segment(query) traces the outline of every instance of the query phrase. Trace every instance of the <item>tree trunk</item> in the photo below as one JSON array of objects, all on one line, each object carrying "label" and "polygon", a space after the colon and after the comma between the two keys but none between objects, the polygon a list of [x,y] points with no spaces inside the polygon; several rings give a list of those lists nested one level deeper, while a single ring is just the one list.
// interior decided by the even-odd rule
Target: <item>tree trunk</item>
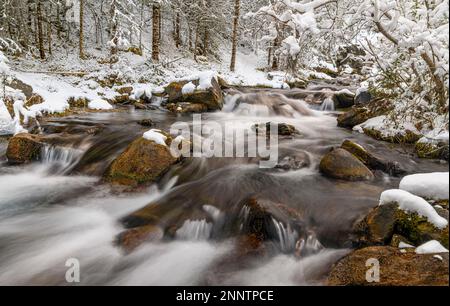
[{"label": "tree trunk", "polygon": [[52,55],[53,52],[52,47],[52,22],[51,17],[52,7],[52,3],[50,2],[48,11],[47,16],[47,37],[48,51],[49,55]]},{"label": "tree trunk", "polygon": [[209,48],[209,31],[207,27],[205,27],[205,30],[203,38],[203,55],[206,56],[207,56]]},{"label": "tree trunk", "polygon": [[279,33],[278,35],[274,42],[272,52],[272,70],[277,70],[279,67],[278,59],[275,53],[279,46]]},{"label": "tree trunk", "polygon": [[79,57],[80,59],[84,59],[85,58],[84,53],[84,0],[79,0],[79,12],[80,14],[79,19],[80,24],[79,39]]},{"label": "tree trunk", "polygon": [[199,38],[200,25],[200,21],[198,21],[195,35],[194,48],[194,59],[197,61],[198,50]]},{"label": "tree trunk", "polygon": [[152,38],[152,60],[155,62],[159,62],[160,52],[160,36],[161,30],[160,32],[161,22],[161,9],[159,4],[154,4],[153,7],[153,17]]},{"label": "tree trunk", "polygon": [[111,45],[112,43],[111,50],[111,55],[114,56],[117,54],[118,50],[118,39],[117,34],[118,26],[116,18],[116,0],[113,0],[111,4],[110,14],[111,22]]},{"label": "tree trunk", "polygon": [[175,25],[175,37],[176,47],[179,48],[181,44],[181,20],[180,13],[177,12],[176,14]]},{"label": "tree trunk", "polygon": [[45,57],[44,40],[43,35],[42,8],[42,4],[41,0],[37,0],[37,11],[36,9],[37,16],[38,36],[38,45],[40,56],[41,59],[44,60],[46,56]]},{"label": "tree trunk", "polygon": [[238,37],[239,26],[240,10],[240,0],[235,0],[235,8],[233,25],[232,44],[232,49],[231,60],[230,71],[234,72],[235,71],[236,61],[237,45]]}]

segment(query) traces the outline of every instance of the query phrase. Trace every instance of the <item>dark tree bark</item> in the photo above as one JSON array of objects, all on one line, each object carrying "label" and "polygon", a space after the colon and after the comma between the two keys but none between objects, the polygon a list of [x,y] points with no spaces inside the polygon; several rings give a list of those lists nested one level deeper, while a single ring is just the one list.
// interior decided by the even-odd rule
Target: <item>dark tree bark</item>
[{"label": "dark tree bark", "polygon": [[37,8],[36,12],[37,16],[38,38],[38,46],[41,60],[46,58],[44,46],[43,27],[42,8],[42,2],[41,0],[37,0]]},{"label": "dark tree bark", "polygon": [[161,8],[159,4],[154,4],[152,9],[153,11],[153,17],[152,38],[152,60],[156,62],[159,62],[160,52],[160,46],[161,24]]},{"label": "dark tree bark", "polygon": [[239,25],[240,11],[240,0],[235,0],[235,8],[233,25],[232,44],[232,49],[231,60],[230,69],[233,73],[235,71],[236,61],[237,46],[238,36]]}]

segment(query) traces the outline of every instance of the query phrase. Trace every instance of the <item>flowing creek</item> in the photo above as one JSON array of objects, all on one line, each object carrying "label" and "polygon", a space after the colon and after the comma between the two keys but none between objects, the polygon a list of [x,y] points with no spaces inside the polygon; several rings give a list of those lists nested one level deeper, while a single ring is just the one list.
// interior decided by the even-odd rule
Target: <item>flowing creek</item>
[{"label": "flowing creek", "polygon": [[[411,173],[438,171],[448,171],[448,164],[415,158],[410,147],[384,143],[336,126],[336,115],[328,96],[316,90],[317,105],[308,107],[301,100],[311,96],[307,91],[257,90],[231,91],[223,111],[204,114],[202,119],[232,124],[236,127],[248,128],[257,123],[275,122],[293,124],[302,134],[293,138],[280,138],[279,147],[280,160],[291,157],[297,157],[304,166],[297,170],[261,169],[254,158],[202,158],[190,159],[175,167],[163,177],[160,183],[135,193],[121,192],[101,181],[101,175],[128,144],[148,129],[137,124],[141,119],[152,119],[158,129],[168,130],[173,122],[180,120],[192,125],[192,115],[174,115],[163,110],[95,113],[50,120],[41,124],[45,133],[64,135],[64,145],[44,148],[40,162],[20,167],[8,166],[5,161],[6,140],[0,140],[0,285],[20,284],[33,285],[65,285],[66,259],[75,258],[81,262],[81,285],[320,285],[332,265],[350,250],[349,233],[354,222],[376,205],[382,190],[398,187],[399,178],[377,173],[373,182],[346,182],[326,178],[319,173],[318,165],[322,156],[346,139],[352,139],[385,159],[396,161]],[[271,238],[267,243],[265,255],[241,261],[234,260],[237,246],[234,222],[248,218],[248,208],[241,203],[251,195],[272,203],[279,203],[300,213],[306,235],[301,247],[302,255],[297,254],[299,237],[303,234],[293,230],[288,220],[274,216],[269,227]],[[129,255],[115,245],[116,239],[133,220],[126,217],[153,202],[160,206],[161,226],[170,233],[170,226],[177,226],[174,235],[166,235],[162,241],[146,243]]]}]

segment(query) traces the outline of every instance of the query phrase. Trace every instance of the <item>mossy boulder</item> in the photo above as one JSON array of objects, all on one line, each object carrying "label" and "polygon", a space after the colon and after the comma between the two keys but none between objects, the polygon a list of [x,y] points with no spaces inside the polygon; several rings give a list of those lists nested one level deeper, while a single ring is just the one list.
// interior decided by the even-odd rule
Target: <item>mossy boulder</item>
[{"label": "mossy boulder", "polygon": [[333,178],[346,180],[351,181],[357,181],[370,180],[374,179],[373,173],[357,158],[347,151],[341,148],[336,148],[338,149],[334,149],[322,158],[319,167],[320,170],[325,176]]},{"label": "mossy boulder", "polygon": [[[140,185],[155,182],[164,174],[168,171],[171,166],[178,162],[178,159],[172,156],[169,147],[157,144],[154,142],[141,137],[139,138],[129,145],[127,149],[116,159],[112,163],[106,173],[105,176],[106,181],[115,184],[136,187]],[[170,138],[168,141],[170,146]]]},{"label": "mossy boulder", "polygon": [[306,89],[308,85],[308,81],[300,78],[294,78],[290,80],[287,83],[291,89],[297,88],[300,89]]},{"label": "mossy boulder", "polygon": [[363,106],[354,106],[348,111],[338,116],[338,126],[345,128],[352,128],[357,125],[361,124],[374,117],[382,116],[386,114],[393,109],[392,103],[387,100],[376,99],[368,103]]},{"label": "mossy boulder", "polygon": [[[331,272],[328,277],[327,285],[332,286],[423,286],[427,285],[432,286],[448,286],[449,282],[449,276],[448,272],[449,264],[449,254],[440,254],[443,260],[436,258],[433,254],[421,255],[411,252],[402,252],[397,248],[385,246],[375,246],[354,251],[342,259],[333,267]],[[367,273],[371,266],[366,266],[367,261],[372,258],[378,260],[380,267],[380,277],[379,282],[368,282],[366,277]]]},{"label": "mossy boulder", "polygon": [[353,155],[361,161],[365,165],[372,170],[379,170],[394,176],[397,176],[406,174],[406,170],[402,169],[398,163],[393,161],[388,161],[370,152],[366,149],[360,145],[356,143],[349,140],[345,140],[341,146],[341,148],[347,151]]},{"label": "mossy boulder", "polygon": [[116,90],[119,94],[124,95],[131,95],[134,89],[132,86],[123,86],[116,89]]},{"label": "mossy boulder", "polygon": [[321,66],[319,67],[315,67],[314,70],[320,73],[323,73],[333,78],[337,78],[339,75],[340,74],[336,71],[332,69],[325,67]]},{"label": "mossy boulder", "polygon": [[87,98],[83,97],[78,98],[72,97],[68,99],[68,102],[70,107],[73,108],[84,108],[88,107],[89,100]]},{"label": "mossy boulder", "polygon": [[38,160],[40,156],[44,144],[40,136],[24,133],[15,136],[10,139],[9,142],[6,154],[9,164],[23,164]]},{"label": "mossy boulder", "polygon": [[354,229],[354,245],[359,247],[363,246],[384,245],[390,245],[394,235],[399,235],[403,237],[413,244],[417,246],[431,240],[437,240],[448,249],[449,243],[448,226],[444,229],[437,228],[425,218],[420,216],[416,213],[412,213],[404,211],[399,208],[397,203],[391,203],[391,204],[379,206],[373,209],[361,222],[357,223]]},{"label": "mossy boulder", "polygon": [[413,144],[415,143],[422,138],[422,135],[418,134],[417,132],[413,131],[407,129],[394,135],[386,135],[380,131],[376,129],[372,128],[363,128],[364,133],[369,136],[377,140],[386,141],[386,142],[402,144]]},{"label": "mossy boulder", "polygon": [[[168,96],[168,103],[174,103],[187,102],[197,104],[203,104],[211,111],[218,110],[222,109],[224,102],[224,98],[222,90],[216,78],[212,76],[211,81],[211,87],[205,90],[200,90],[196,89],[195,91],[191,93],[183,94],[182,90],[185,85],[189,83],[188,81],[180,81],[171,83],[165,87],[165,92]],[[192,82],[195,86],[199,84],[199,79]]]},{"label": "mossy boulder", "polygon": [[444,142],[424,142],[418,141],[415,146],[415,150],[417,154],[420,158],[435,159],[440,159],[444,160],[449,161],[449,144]]}]

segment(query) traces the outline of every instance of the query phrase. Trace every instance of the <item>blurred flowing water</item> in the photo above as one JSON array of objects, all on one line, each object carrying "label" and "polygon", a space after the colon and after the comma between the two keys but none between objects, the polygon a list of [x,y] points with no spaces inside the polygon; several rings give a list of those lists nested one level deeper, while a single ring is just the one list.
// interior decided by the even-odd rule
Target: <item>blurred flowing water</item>
[{"label": "blurred flowing water", "polygon": [[[398,186],[399,178],[378,174],[374,182],[344,182],[324,178],[317,169],[322,156],[345,139],[352,139],[386,159],[398,161],[409,172],[447,171],[449,165],[415,158],[411,153],[411,148],[391,145],[336,127],[336,114],[327,94],[307,94],[301,91],[242,91],[229,92],[223,112],[203,114],[202,119],[231,124],[236,128],[249,129],[255,124],[272,122],[292,124],[301,132],[300,137],[280,138],[278,147],[279,161],[297,158],[304,164],[296,169],[260,169],[257,158],[195,158],[178,165],[163,177],[160,183],[134,193],[119,191],[102,182],[101,175],[128,144],[146,130],[137,123],[143,119],[153,119],[157,128],[167,131],[176,120],[192,124],[190,115],[175,115],[162,110],[100,113],[57,119],[42,124],[44,133],[61,135],[67,139],[63,145],[44,147],[40,162],[18,167],[7,166],[5,155],[7,139],[0,139],[0,285],[65,285],[66,261],[71,258],[79,259],[81,267],[81,285],[321,285],[332,264],[349,251],[349,233],[353,223],[377,204],[381,191]],[[307,235],[301,240],[301,233],[294,230],[289,222],[275,213],[267,226],[271,238],[264,256],[254,256],[238,264],[234,260],[238,236],[231,223],[248,218],[249,210],[243,203],[251,196],[282,204],[302,216],[303,227]],[[131,213],[155,203],[161,207],[161,226],[167,233],[166,222],[178,226],[175,235],[167,235],[159,242],[145,243],[132,253],[126,253],[114,243],[127,226],[124,222]],[[87,130],[98,128],[95,133],[81,134]],[[246,139],[237,139],[237,145],[245,144]],[[304,100],[314,98],[318,100],[308,104]],[[277,206],[268,207],[276,212]]]}]

